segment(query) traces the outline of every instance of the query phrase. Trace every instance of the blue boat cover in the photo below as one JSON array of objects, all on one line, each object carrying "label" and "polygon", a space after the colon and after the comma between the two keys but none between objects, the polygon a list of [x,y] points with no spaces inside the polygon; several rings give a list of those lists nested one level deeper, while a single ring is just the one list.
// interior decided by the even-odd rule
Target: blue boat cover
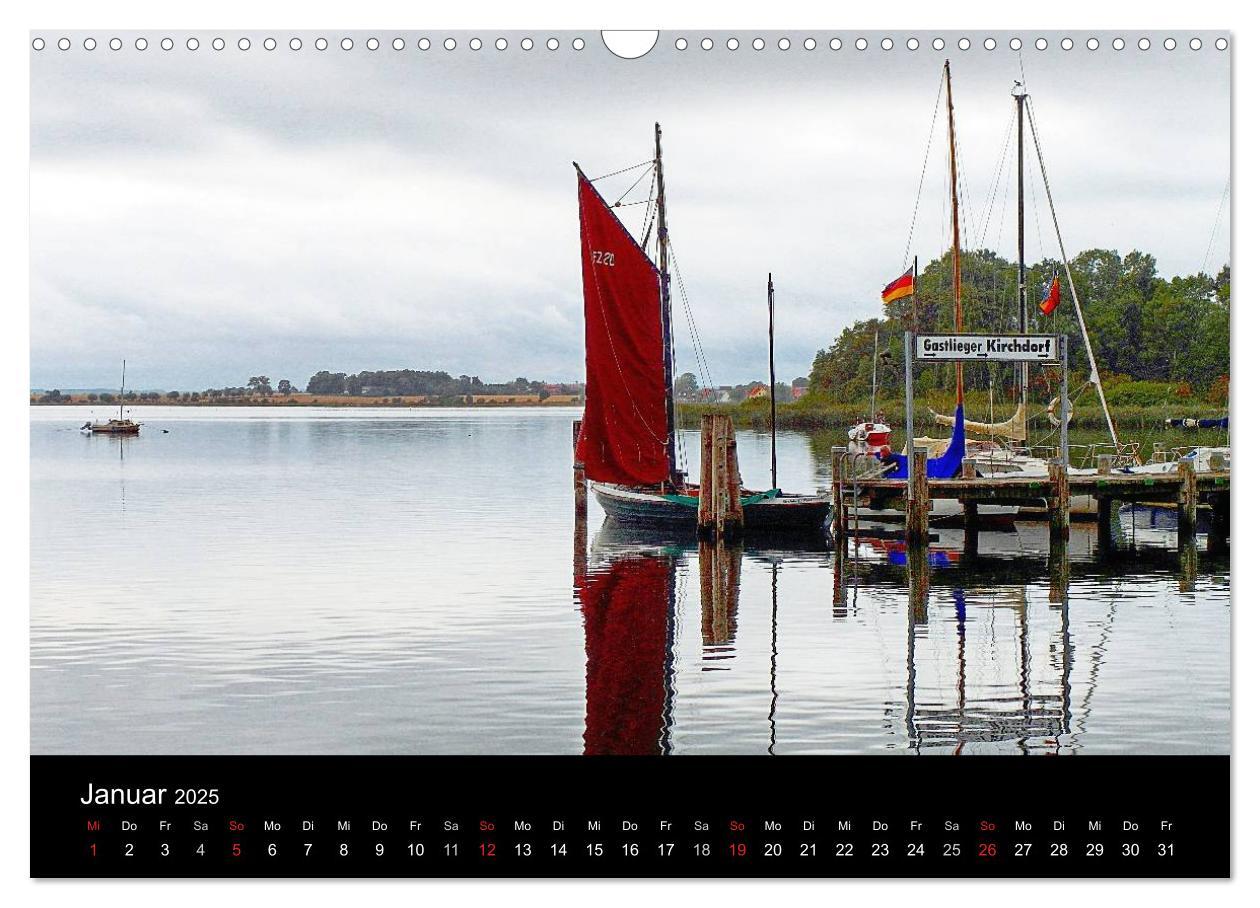
[{"label": "blue boat cover", "polygon": [[[960,471],[965,452],[964,406],[960,404],[956,407],[954,427],[949,446],[940,457],[928,459],[926,472],[929,479],[947,479],[956,477]],[[896,464],[895,468],[890,472],[885,474],[885,478],[900,479],[908,479],[908,456],[900,454],[889,454],[884,463],[891,462]]]}]

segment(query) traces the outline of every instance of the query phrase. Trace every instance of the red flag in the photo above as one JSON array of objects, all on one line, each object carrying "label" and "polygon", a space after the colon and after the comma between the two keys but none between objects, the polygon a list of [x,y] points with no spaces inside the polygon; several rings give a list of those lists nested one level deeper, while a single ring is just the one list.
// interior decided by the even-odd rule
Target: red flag
[{"label": "red flag", "polygon": [[882,301],[887,304],[915,293],[913,269],[909,269],[902,275],[887,285],[882,292]]},{"label": "red flag", "polygon": [[1050,287],[1045,296],[1039,305],[1041,312],[1046,316],[1050,316],[1060,302],[1060,286],[1059,279],[1055,276]]}]

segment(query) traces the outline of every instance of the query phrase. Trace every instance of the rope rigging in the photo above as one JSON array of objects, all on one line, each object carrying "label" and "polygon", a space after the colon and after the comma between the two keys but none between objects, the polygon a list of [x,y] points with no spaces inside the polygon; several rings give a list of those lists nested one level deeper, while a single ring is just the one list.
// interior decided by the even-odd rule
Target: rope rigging
[{"label": "rope rigging", "polygon": [[910,228],[905,251],[903,255],[903,269],[907,266],[910,256],[924,182],[929,161],[932,143],[935,133],[936,123],[940,108],[940,102],[944,86],[944,73],[942,73],[938,86],[938,93],[934,104],[932,121],[929,130],[929,134],[914,204]]}]

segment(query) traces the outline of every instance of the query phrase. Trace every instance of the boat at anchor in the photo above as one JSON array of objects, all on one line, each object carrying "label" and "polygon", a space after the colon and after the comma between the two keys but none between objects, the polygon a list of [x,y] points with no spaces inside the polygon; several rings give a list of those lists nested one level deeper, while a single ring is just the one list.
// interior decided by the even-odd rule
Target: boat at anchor
[{"label": "boat at anchor", "polygon": [[[687,481],[678,464],[673,392],[673,346],[669,264],[670,256],[660,124],[656,126],[654,156],[638,179],[654,173],[655,262],[648,252],[650,233],[638,242],[576,163],[585,315],[586,365],[586,402],[575,454],[598,502],[610,518],[627,523],[697,526],[699,507],[699,485]],[[740,487],[746,531],[813,532],[822,530],[831,510],[829,496],[786,493],[780,489],[753,490]]]},{"label": "boat at anchor", "polygon": [[118,435],[123,436],[139,435],[140,423],[124,417],[125,373],[125,360],[122,362],[122,378],[119,395],[119,413],[117,419],[111,418],[104,422],[98,422],[88,421],[80,428],[90,434]]}]

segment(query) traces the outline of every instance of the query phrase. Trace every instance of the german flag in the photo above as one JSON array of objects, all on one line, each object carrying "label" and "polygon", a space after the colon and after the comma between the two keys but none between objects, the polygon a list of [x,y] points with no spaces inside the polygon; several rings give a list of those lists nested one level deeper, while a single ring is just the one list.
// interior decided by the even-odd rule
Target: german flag
[{"label": "german flag", "polygon": [[1039,308],[1043,315],[1047,316],[1051,315],[1060,302],[1060,286],[1059,279],[1055,276],[1045,296],[1039,305]]},{"label": "german flag", "polygon": [[881,293],[884,304],[889,304],[897,300],[911,295],[915,292],[913,267],[886,286]]}]

